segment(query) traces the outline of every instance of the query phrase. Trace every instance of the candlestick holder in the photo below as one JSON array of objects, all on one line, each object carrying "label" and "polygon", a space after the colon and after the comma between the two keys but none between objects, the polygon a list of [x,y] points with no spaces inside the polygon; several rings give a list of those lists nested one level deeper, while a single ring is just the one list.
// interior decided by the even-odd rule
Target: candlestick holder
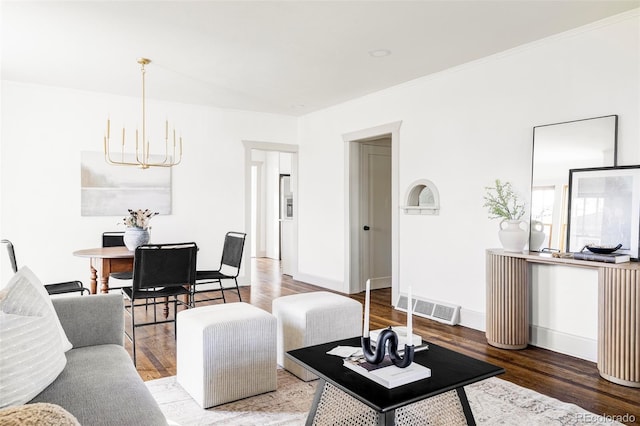
[{"label": "candlestick holder", "polygon": [[396,332],[389,327],[380,333],[377,341],[375,351],[371,348],[369,336],[361,338],[361,344],[363,353],[365,358],[369,363],[376,364],[380,364],[385,357],[388,343],[388,350],[389,356],[393,364],[400,368],[406,368],[413,362],[414,356],[414,345],[409,345],[405,344],[403,357],[399,354],[397,349],[399,340]]}]

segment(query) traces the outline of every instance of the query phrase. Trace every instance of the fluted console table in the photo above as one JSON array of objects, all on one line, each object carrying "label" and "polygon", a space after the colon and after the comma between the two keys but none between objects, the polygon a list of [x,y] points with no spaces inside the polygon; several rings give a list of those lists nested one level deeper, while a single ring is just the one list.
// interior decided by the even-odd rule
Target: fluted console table
[{"label": "fluted console table", "polygon": [[554,258],[549,254],[533,253],[512,253],[497,249],[488,249],[486,255],[487,292],[486,335],[489,345],[505,349],[521,349],[527,347],[529,340],[529,314],[530,264],[545,264],[598,269],[598,347],[597,366],[600,374],[603,378],[625,386],[640,387],[640,264],[636,262],[616,264],[582,261],[572,259]]}]

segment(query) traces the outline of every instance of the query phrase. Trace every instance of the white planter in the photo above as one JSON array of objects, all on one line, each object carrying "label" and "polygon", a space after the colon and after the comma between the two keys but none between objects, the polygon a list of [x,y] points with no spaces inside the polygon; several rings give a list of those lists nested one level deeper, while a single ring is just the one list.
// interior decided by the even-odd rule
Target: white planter
[{"label": "white planter", "polygon": [[499,238],[505,252],[522,252],[527,243],[528,235],[526,227],[527,223],[522,220],[510,220],[504,219],[500,224]]},{"label": "white planter", "polygon": [[123,238],[124,243],[128,250],[133,251],[139,246],[148,243],[150,239],[149,231],[141,228],[131,227],[126,228]]}]

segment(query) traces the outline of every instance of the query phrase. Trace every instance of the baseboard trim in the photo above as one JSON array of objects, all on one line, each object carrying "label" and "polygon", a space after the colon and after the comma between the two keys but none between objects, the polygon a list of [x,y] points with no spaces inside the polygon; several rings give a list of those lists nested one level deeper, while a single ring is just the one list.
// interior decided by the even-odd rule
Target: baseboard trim
[{"label": "baseboard trim", "polygon": [[333,280],[322,277],[301,273],[297,273],[293,275],[293,279],[299,281],[309,284],[314,285],[338,292],[344,293],[344,283],[341,281]]},{"label": "baseboard trim", "polygon": [[565,333],[538,326],[530,325],[530,344],[539,347],[593,362],[597,362],[597,340]]},{"label": "baseboard trim", "polygon": [[486,331],[486,314],[483,312],[479,312],[463,308],[461,308],[460,313],[460,320],[459,325],[469,328],[481,331]]},{"label": "baseboard trim", "polygon": [[374,278],[370,279],[370,286],[371,290],[373,290],[387,288],[391,287],[392,282],[390,276],[386,277]]}]

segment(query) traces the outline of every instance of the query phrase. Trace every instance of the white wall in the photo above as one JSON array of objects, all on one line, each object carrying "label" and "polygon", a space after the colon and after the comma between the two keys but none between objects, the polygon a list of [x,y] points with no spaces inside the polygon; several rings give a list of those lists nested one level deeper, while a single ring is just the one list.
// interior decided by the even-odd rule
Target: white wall
[{"label": "white wall", "polygon": [[[126,120],[126,127],[132,131],[140,114],[140,99],[2,81],[2,130],[0,235],[15,242],[19,265],[27,265],[45,282],[70,279],[81,279],[88,285],[89,271],[88,260],[71,256],[78,249],[100,246],[100,234],[105,230],[114,230],[125,214],[115,217],[80,217],[80,151],[101,151],[107,115],[111,116],[112,132]],[[219,265],[224,235],[228,230],[244,231],[244,149],[241,140],[258,140],[289,144],[296,143],[296,118],[285,116],[218,109],[202,106],[146,100],[149,113],[147,128],[151,131],[157,127],[162,134],[165,117],[182,132],[184,143],[184,163],[172,169],[173,213],[152,219],[151,242],[195,241],[200,247],[198,263],[201,268],[213,268]]]},{"label": "white wall", "polygon": [[[399,155],[399,193],[402,198],[411,182],[425,178],[435,183],[440,191],[441,207],[440,216],[399,215],[399,279],[401,292],[412,284],[414,295],[462,305],[462,323],[483,330],[485,306],[485,248],[500,246],[497,234],[499,222],[489,220],[483,205],[484,188],[497,178],[512,182],[525,199],[530,197],[532,127],[543,124],[613,114],[619,114],[619,164],[640,164],[640,85],[639,9],[631,12],[570,32],[379,92],[303,117],[300,121],[299,271],[306,277],[317,277],[317,283],[336,282],[336,288],[348,293],[349,286],[345,278],[344,206],[345,190],[343,134],[401,120]],[[579,312],[579,307],[572,306],[572,312]]]}]

